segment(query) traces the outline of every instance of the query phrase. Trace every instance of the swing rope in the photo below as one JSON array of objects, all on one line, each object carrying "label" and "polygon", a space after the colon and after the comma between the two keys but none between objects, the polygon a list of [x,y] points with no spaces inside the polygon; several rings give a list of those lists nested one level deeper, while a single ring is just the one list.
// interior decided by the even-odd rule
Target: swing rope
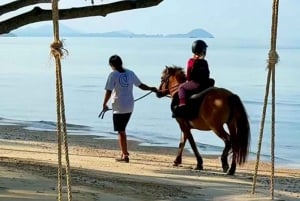
[{"label": "swing rope", "polygon": [[70,174],[70,167],[68,151],[67,132],[66,126],[65,109],[64,104],[63,85],[62,80],[61,63],[60,59],[64,56],[64,53],[68,53],[63,47],[63,45],[59,38],[59,22],[58,24],[59,17],[58,0],[52,0],[52,13],[53,25],[54,41],[51,45],[51,53],[55,59],[56,69],[56,90],[57,112],[57,131],[58,153],[58,201],[62,201],[62,155],[62,140],[64,143],[64,148],[66,164],[66,173],[67,185],[68,201],[72,201],[71,187]]},{"label": "swing rope", "polygon": [[270,189],[271,199],[274,200],[274,179],[275,147],[275,67],[278,62],[279,57],[276,51],[277,30],[278,22],[278,14],[279,0],[273,0],[273,12],[272,17],[271,40],[271,47],[269,52],[268,67],[267,83],[266,85],[263,110],[261,124],[259,139],[255,171],[253,179],[252,194],[255,194],[255,189],[257,177],[257,174],[261,149],[265,119],[269,92],[270,84],[270,79],[272,83],[272,114],[271,121],[272,119],[271,132],[271,162]]}]

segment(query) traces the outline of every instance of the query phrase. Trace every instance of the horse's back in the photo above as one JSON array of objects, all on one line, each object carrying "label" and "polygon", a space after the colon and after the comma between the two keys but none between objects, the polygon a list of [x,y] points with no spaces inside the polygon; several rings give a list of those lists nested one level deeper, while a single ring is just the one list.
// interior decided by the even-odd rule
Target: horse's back
[{"label": "horse's back", "polygon": [[[214,104],[216,104],[216,102],[214,101],[218,100],[227,101],[228,97],[233,95],[233,93],[227,89],[213,86],[213,87],[206,88],[206,89],[198,93],[192,95],[191,98],[190,98],[193,103],[194,104],[201,103],[201,105],[209,103]],[[206,100],[206,101],[204,104],[203,101]]]},{"label": "horse's back", "polygon": [[[178,94],[174,95],[171,105],[171,109],[173,113],[173,117],[178,118],[176,117],[183,118],[187,120],[192,121],[200,121],[205,123],[205,120],[212,119],[213,115],[221,113],[227,113],[229,112],[227,108],[228,102],[228,97],[233,94],[228,89],[211,86],[195,93],[191,91],[189,92],[193,95],[188,95],[189,97],[187,101],[187,106],[185,107],[184,114],[180,114],[176,113],[176,109],[179,103]],[[206,126],[201,126],[204,127]]]},{"label": "horse's back", "polygon": [[227,122],[230,116],[230,110],[229,97],[233,95],[233,93],[225,88],[214,87],[210,87],[199,93],[195,94],[191,97],[192,103],[192,107],[197,111],[197,115],[191,120],[193,125],[196,129],[205,130],[212,130],[213,128],[223,126],[223,124]]}]

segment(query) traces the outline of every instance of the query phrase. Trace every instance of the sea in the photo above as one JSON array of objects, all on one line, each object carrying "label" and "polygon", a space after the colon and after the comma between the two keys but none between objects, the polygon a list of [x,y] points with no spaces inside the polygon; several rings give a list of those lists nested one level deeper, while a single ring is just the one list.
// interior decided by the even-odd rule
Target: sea
[{"label": "sea", "polygon": [[[143,82],[151,86],[159,87],[161,74],[165,66],[175,65],[185,68],[188,58],[192,56],[191,45],[195,38],[125,38],[61,37],[65,49],[69,52],[61,59],[66,120],[69,135],[87,135],[96,136],[94,140],[111,139],[117,139],[117,135],[113,130],[111,111],[106,112],[103,119],[97,117],[101,111],[106,79],[111,70],[108,64],[108,58],[115,53],[121,56],[125,67],[134,71]],[[27,130],[56,130],[55,62],[50,53],[50,46],[53,41],[53,37],[0,37],[0,59],[1,63],[0,84],[1,97],[0,102],[0,125],[24,125]],[[269,90],[269,94],[264,127],[261,126],[265,94],[267,90],[267,64],[270,45],[268,40],[204,38],[208,45],[207,59],[210,67],[211,75],[216,81],[216,86],[227,88],[238,95],[242,100],[248,113],[251,129],[251,139],[250,158],[255,159],[258,148],[258,141],[261,130],[263,137],[260,159],[269,162],[271,157],[272,111],[271,83]],[[280,59],[275,68],[275,165],[293,168],[300,168],[300,89],[300,44],[290,43],[277,43],[277,49]],[[177,123],[171,116],[170,105],[171,100],[167,97],[158,98],[152,93],[147,96],[147,92],[134,87],[135,108],[127,129],[128,138],[139,141],[142,146],[178,147],[181,133]],[[210,131],[191,130],[201,154],[221,154],[224,146],[223,141]],[[191,149],[187,142],[186,149]]]}]

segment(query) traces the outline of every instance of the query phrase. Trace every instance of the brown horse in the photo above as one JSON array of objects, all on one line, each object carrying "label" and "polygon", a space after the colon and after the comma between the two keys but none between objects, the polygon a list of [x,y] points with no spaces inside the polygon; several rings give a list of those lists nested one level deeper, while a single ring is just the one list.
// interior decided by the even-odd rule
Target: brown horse
[{"label": "brown horse", "polygon": [[[203,168],[203,160],[198,150],[191,132],[191,129],[196,129],[206,131],[212,130],[216,135],[224,141],[225,146],[221,156],[221,160],[223,171],[230,175],[234,175],[237,164],[241,165],[245,163],[249,152],[250,136],[250,128],[247,114],[242,102],[238,96],[227,89],[214,87],[210,87],[191,97],[188,103],[194,112],[194,116],[190,118],[180,118],[175,116],[176,119],[182,132],[182,137],[179,146],[178,153],[174,162],[174,166],[177,166],[182,163],[182,154],[187,138],[197,159],[197,165],[195,169],[202,170]],[[181,83],[186,81],[186,76],[182,68],[175,66],[169,67],[167,66],[162,73],[161,82],[157,96],[160,97],[170,95],[173,101],[177,94],[178,88]],[[230,149],[232,153],[232,158],[231,167],[229,167],[228,158]],[[227,125],[229,133],[224,129],[224,125]]]}]

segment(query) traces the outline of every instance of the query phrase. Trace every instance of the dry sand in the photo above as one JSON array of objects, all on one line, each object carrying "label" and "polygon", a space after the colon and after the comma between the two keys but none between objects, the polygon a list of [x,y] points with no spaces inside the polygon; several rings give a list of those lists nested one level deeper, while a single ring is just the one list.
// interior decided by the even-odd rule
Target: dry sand
[{"label": "dry sand", "polygon": [[[190,153],[185,152],[182,166],[178,167],[171,166],[177,151],[173,148],[151,147],[139,146],[137,142],[129,141],[130,163],[126,164],[115,162],[115,158],[119,156],[119,148],[116,140],[102,139],[97,139],[93,136],[79,136],[69,135],[68,139],[71,170],[71,180],[72,196],[74,201],[145,201],[153,200],[168,201],[174,201],[185,200],[189,201],[208,200],[252,200],[271,200],[270,191],[270,165],[260,162],[255,195],[251,195],[254,167],[254,162],[250,161],[242,167],[238,167],[235,176],[228,176],[222,172],[218,157],[204,156],[204,171],[193,171],[196,161]],[[57,140],[55,132],[29,131],[17,126],[0,126],[0,201],[14,201],[19,200],[26,201],[45,200],[43,201],[57,200]],[[275,186],[274,196],[275,200],[300,200],[300,169],[275,169]],[[64,174],[63,181],[63,199],[67,200],[66,180]],[[65,159],[63,155],[63,164]]]}]

